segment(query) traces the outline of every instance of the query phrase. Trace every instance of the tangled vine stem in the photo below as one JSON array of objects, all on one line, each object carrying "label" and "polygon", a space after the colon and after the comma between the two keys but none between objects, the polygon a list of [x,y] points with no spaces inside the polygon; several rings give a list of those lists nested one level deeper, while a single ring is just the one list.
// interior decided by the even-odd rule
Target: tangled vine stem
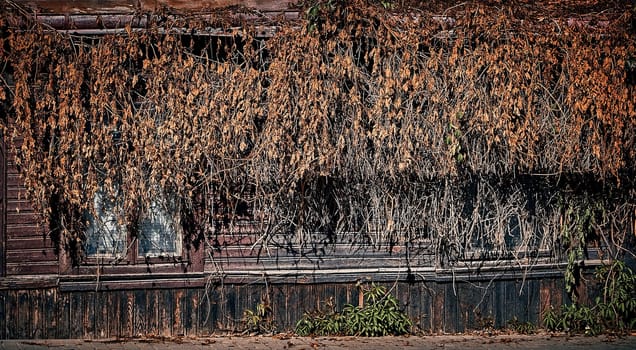
[{"label": "tangled vine stem", "polygon": [[338,241],[346,235],[366,244],[408,245],[417,251],[435,251],[435,262],[417,261],[425,255],[412,255],[413,262],[442,265],[466,258],[532,260],[545,251],[560,259],[562,251],[581,252],[590,241],[618,248],[635,231],[636,49],[632,26],[634,13],[627,7],[605,11],[605,26],[570,25],[566,17],[540,18],[528,15],[542,4],[527,7],[455,5],[442,14],[412,9],[357,1],[331,1],[308,12],[302,23],[282,23],[275,37],[266,41],[254,38],[249,27],[241,36],[206,39],[170,29],[210,27],[204,20],[180,18],[150,25],[146,30],[97,37],[64,35],[34,25],[28,29],[11,27],[16,11],[4,11],[0,21],[4,81],[13,81],[0,89],[8,117],[5,121],[30,198],[43,213],[56,238],[67,247],[82,246],[85,213],[93,211],[94,195],[101,190],[127,214],[126,222],[134,222],[158,194],[175,198],[189,219],[191,235],[211,235],[233,227],[243,213],[251,219],[264,247],[280,238],[306,245]]}]

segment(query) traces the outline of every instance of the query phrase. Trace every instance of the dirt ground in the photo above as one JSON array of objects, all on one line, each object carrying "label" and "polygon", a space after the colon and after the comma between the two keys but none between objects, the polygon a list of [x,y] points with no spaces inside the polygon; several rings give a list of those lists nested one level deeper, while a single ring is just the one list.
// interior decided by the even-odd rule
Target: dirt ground
[{"label": "dirt ground", "polygon": [[262,350],[285,349],[295,350],[332,349],[353,349],[376,350],[399,349],[455,349],[460,350],[477,349],[530,349],[553,350],[573,349],[598,350],[610,349],[627,350],[636,349],[636,335],[623,337],[603,336],[593,337],[540,334],[538,335],[500,335],[492,336],[470,335],[448,335],[370,338],[358,337],[299,337],[282,335],[272,336],[247,336],[243,337],[225,336],[198,338],[159,339],[107,340],[0,340],[0,349],[123,349],[153,350],[166,349],[193,350],[198,349],[249,349]]}]

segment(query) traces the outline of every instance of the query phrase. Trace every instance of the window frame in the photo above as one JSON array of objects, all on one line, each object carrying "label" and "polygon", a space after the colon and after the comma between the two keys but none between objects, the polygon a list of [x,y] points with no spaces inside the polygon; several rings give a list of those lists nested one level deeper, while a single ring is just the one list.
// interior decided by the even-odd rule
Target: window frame
[{"label": "window frame", "polygon": [[[175,244],[180,247],[180,252],[173,254],[144,256],[140,254],[139,241],[139,232],[133,234],[126,223],[126,246],[120,258],[103,254],[88,255],[84,254],[81,261],[78,265],[74,265],[71,258],[66,249],[59,249],[60,275],[114,275],[137,274],[174,274],[179,275],[194,272],[203,272],[204,266],[205,247],[202,241],[198,245],[189,241],[187,232],[183,229],[180,207],[176,204],[176,212],[172,213],[173,220],[179,221],[176,225],[179,232],[176,236]],[[140,225],[143,219],[141,218],[134,225]]]}]

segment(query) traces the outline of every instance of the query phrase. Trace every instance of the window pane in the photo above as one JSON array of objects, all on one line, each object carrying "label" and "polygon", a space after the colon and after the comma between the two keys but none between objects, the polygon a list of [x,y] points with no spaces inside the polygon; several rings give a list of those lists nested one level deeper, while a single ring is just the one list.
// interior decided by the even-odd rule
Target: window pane
[{"label": "window pane", "polygon": [[116,257],[125,256],[127,231],[125,226],[122,221],[123,217],[121,210],[118,210],[112,200],[108,199],[102,192],[97,192],[94,198],[94,203],[95,215],[88,214],[89,227],[86,232],[86,236],[85,251],[88,256],[94,256],[98,255]]},{"label": "window pane", "polygon": [[181,254],[181,232],[178,220],[178,208],[173,202],[161,199],[157,199],[152,201],[147,214],[142,220],[139,227],[139,255],[147,257],[158,256],[172,256]]}]

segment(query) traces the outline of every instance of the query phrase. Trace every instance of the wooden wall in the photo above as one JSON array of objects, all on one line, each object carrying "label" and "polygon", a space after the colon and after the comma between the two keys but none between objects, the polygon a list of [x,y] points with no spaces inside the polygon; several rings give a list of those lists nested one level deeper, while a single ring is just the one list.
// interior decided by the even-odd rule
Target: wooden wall
[{"label": "wooden wall", "polygon": [[[119,338],[143,336],[199,336],[240,330],[240,319],[245,309],[253,309],[265,298],[269,298],[278,330],[290,330],[305,311],[311,311],[332,297],[340,309],[347,303],[357,304],[359,291],[355,283],[343,284],[326,283],[316,284],[223,284],[213,281],[207,287],[164,289],[143,289],[96,291],[76,291],[62,292],[56,287],[14,290],[0,289],[0,339],[61,338]],[[496,328],[503,326],[515,317],[520,321],[539,322],[541,313],[551,305],[559,307],[564,301],[562,277],[545,278],[458,282],[402,282],[385,284],[399,299],[415,325],[425,331],[436,332],[462,332],[473,329],[481,329],[483,325],[492,322]]]},{"label": "wooden wall", "polygon": [[558,306],[564,302],[562,265],[547,260],[545,265],[533,266],[531,271],[511,266],[504,260],[487,268],[473,268],[468,265],[452,270],[435,270],[432,253],[424,240],[408,248],[397,246],[370,246],[346,236],[328,244],[311,246],[293,245],[291,250],[285,239],[258,252],[258,234],[218,232],[209,237],[207,258],[203,270],[177,274],[148,272],[135,274],[126,273],[106,275],[60,275],[58,257],[45,229],[37,225],[39,219],[26,199],[12,154],[7,154],[0,162],[6,169],[6,180],[1,185],[5,208],[2,212],[6,275],[0,278],[0,339],[25,338],[115,338],[145,336],[203,336],[208,334],[240,330],[240,318],[245,310],[254,309],[261,300],[269,300],[279,330],[290,330],[305,312],[314,310],[332,297],[339,309],[348,303],[357,304],[359,296],[357,281],[374,281],[382,283],[396,295],[418,328],[432,332],[461,332],[491,323],[500,328],[513,318],[538,323],[542,312],[551,305]]},{"label": "wooden wall", "polygon": [[[25,190],[20,180],[20,176],[10,147],[4,147],[7,151],[7,157],[3,161],[3,167],[6,167],[6,187],[2,188],[5,197],[4,218],[5,222],[1,230],[5,237],[5,247],[6,251],[5,262],[6,275],[37,275],[58,273],[58,257],[55,252],[53,242],[47,236],[47,230],[39,225],[39,217],[34,211],[31,204],[26,198]],[[19,146],[20,140],[16,140]]]}]

